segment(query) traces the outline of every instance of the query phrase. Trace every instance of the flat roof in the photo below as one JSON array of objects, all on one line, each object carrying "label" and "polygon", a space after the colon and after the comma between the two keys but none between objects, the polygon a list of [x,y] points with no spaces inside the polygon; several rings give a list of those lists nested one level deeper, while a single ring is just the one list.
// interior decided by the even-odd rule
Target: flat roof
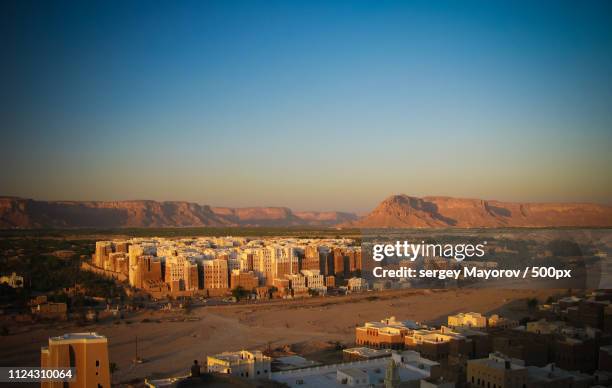
[{"label": "flat roof", "polygon": [[[240,350],[242,351],[230,352],[225,352],[209,356],[208,357],[220,360],[232,362],[247,362],[254,361],[271,360],[270,358],[264,355],[261,351],[255,350],[256,351]],[[243,353],[251,354],[252,358],[248,358],[242,357]]]},{"label": "flat roof", "polygon": [[338,372],[340,372],[352,377],[356,379],[360,379],[368,377],[368,374],[364,371],[357,368],[347,368],[345,369],[338,369]]},{"label": "flat roof", "polygon": [[287,370],[299,368],[309,367],[311,366],[320,365],[319,363],[307,359],[297,355],[289,355],[291,356],[276,357],[273,361],[275,367],[279,370]]},{"label": "flat roof", "polygon": [[364,357],[371,357],[390,356],[393,350],[389,349],[376,349],[365,347],[356,347],[352,348],[344,349],[343,352],[354,354]]},{"label": "flat roof", "polygon": [[108,338],[95,332],[82,332],[80,333],[67,333],[61,336],[50,337],[48,342],[106,342]]},{"label": "flat roof", "polygon": [[585,374],[577,372],[572,372],[561,369],[557,367],[551,367],[551,364],[544,367],[527,366],[529,376],[535,379],[547,381],[552,381],[569,377],[575,380],[588,380],[592,379],[592,376]]},{"label": "flat roof", "polygon": [[[378,385],[384,381],[386,369],[389,359],[387,358],[380,358],[371,360],[321,366],[282,372],[273,372],[270,379],[280,382],[285,383],[291,387],[302,388],[341,387],[346,387],[347,385],[337,381],[337,371],[342,371],[344,374],[348,370],[356,369],[368,375],[370,384]],[[411,365],[398,365],[397,369],[401,381],[415,381],[429,377],[429,371],[421,369]]]}]

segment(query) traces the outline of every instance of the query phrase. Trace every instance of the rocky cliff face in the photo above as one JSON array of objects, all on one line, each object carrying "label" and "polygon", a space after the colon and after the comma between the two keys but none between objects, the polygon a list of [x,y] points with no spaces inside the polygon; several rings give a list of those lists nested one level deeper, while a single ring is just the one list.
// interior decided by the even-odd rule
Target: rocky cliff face
[{"label": "rocky cliff face", "polygon": [[218,215],[237,225],[252,226],[290,226],[303,225],[302,220],[297,217],[290,209],[283,207],[259,207],[237,208],[217,207],[212,210]]},{"label": "rocky cliff face", "polygon": [[572,203],[509,203],[497,201],[443,197],[412,197],[405,195],[395,195],[386,199],[369,214],[361,219],[350,213],[334,212],[296,212],[284,207],[257,207],[243,208],[211,207],[188,202],[161,202],[145,200],[100,202],[96,201],[46,201],[9,197],[0,197],[0,228],[110,228],[133,227],[189,227],[264,226],[280,227],[295,226],[337,226],[361,228],[444,228],[448,227],[467,228],[480,227],[484,228],[505,227],[558,227],[565,226],[588,227],[612,227],[612,207],[603,205]]},{"label": "rocky cliff face", "polygon": [[171,226],[175,227],[196,226],[228,226],[232,223],[213,213],[210,207],[186,202],[126,201],[112,201],[106,202],[90,201],[86,202],[68,201],[37,201],[29,199],[0,197],[0,228],[80,228],[145,227],[164,227]]},{"label": "rocky cliff face", "polygon": [[468,199],[445,197],[426,197],[420,198],[403,195],[393,195],[382,202],[369,214],[357,221],[344,224],[344,226],[367,228],[439,228],[452,227],[467,228],[480,227],[484,228],[497,227],[559,227],[563,226],[592,227],[603,227],[612,226],[612,207],[603,205],[575,203],[512,203],[474,199]]},{"label": "rocky cliff face", "polygon": [[290,209],[281,207],[223,208],[215,208],[188,202],[161,202],[145,200],[129,201],[111,201],[107,202],[97,201],[37,201],[28,199],[9,197],[0,197],[0,228],[110,228],[133,227],[193,227],[252,226],[326,226],[354,220],[357,216],[347,213],[328,212],[324,213],[313,212],[293,213]]}]

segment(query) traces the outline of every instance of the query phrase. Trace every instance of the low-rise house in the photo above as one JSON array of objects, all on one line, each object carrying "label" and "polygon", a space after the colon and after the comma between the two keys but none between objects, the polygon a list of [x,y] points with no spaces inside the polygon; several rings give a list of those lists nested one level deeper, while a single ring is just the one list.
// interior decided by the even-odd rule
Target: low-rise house
[{"label": "low-rise house", "polygon": [[269,378],[271,371],[271,358],[266,356],[260,351],[250,351],[243,350],[236,352],[225,352],[212,356],[207,356],[207,368],[209,373],[218,373],[229,374],[233,376],[248,378]]},{"label": "low-rise house", "polygon": [[33,315],[39,318],[46,319],[50,319],[67,320],[67,304],[62,302],[57,303],[53,302],[48,302],[44,303],[38,304],[30,309]]},{"label": "low-rise house", "polygon": [[403,352],[393,352],[391,357],[387,357],[337,364],[319,366],[288,371],[273,372],[271,379],[286,384],[290,387],[301,388],[342,387],[370,387],[399,386],[418,387],[421,380],[431,378],[438,379],[440,372],[440,364],[423,358],[416,352],[407,351]]}]

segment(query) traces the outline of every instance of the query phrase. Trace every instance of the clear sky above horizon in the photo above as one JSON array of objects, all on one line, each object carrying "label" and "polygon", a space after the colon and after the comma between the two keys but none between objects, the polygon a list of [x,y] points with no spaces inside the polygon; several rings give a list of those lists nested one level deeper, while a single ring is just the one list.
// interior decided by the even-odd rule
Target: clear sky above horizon
[{"label": "clear sky above horizon", "polygon": [[219,206],[287,206],[299,210],[339,210],[365,212],[390,194],[439,195],[518,201],[571,201],[612,203],[612,2],[442,1],[4,1],[0,3],[0,100],[0,194],[42,199],[103,200],[128,199],[184,200]]}]

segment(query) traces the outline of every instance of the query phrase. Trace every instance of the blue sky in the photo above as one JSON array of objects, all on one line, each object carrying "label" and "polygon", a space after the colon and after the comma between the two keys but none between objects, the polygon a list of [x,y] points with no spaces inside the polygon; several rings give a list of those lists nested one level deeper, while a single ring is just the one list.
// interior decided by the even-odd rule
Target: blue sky
[{"label": "blue sky", "polygon": [[0,129],[1,193],[43,199],[133,199],[188,200],[206,204],[232,206],[275,205],[304,210],[332,210],[367,211],[389,194],[445,195],[517,201],[569,201],[612,202],[612,27],[612,7],[609,2],[514,2],[266,1],[132,1],[48,2],[4,1],[0,7],[0,43],[4,58],[0,66]]}]

